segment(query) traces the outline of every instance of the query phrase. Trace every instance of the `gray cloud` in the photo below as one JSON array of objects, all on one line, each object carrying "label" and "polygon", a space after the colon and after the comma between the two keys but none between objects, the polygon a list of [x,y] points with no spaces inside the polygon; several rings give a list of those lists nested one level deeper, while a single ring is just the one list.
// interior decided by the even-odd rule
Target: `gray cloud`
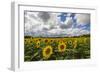
[{"label": "gray cloud", "polygon": [[39,12],[38,16],[45,22],[47,22],[50,18],[50,14],[47,12]]},{"label": "gray cloud", "polygon": [[43,28],[44,31],[48,31],[50,29],[46,28]]},{"label": "gray cloud", "polygon": [[34,19],[37,19],[36,15],[35,17],[34,14],[29,14],[30,17]]}]

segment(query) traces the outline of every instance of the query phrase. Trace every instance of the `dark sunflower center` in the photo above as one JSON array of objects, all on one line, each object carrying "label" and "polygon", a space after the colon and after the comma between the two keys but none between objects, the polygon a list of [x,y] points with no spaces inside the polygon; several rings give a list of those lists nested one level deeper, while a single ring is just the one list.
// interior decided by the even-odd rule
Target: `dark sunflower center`
[{"label": "dark sunflower center", "polygon": [[49,47],[46,51],[46,54],[49,54],[50,53],[50,49]]},{"label": "dark sunflower center", "polygon": [[64,49],[64,45],[61,45],[60,48],[63,49]]},{"label": "dark sunflower center", "polygon": [[48,42],[48,40],[45,40],[45,42]]},{"label": "dark sunflower center", "polygon": [[39,43],[36,44],[39,45]]},{"label": "dark sunflower center", "polygon": [[41,39],[38,40],[41,41]]}]

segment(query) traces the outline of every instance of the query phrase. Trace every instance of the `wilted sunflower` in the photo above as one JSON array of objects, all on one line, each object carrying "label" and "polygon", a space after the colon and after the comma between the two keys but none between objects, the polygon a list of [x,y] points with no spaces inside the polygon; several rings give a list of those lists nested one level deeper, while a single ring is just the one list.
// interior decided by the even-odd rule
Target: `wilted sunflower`
[{"label": "wilted sunflower", "polygon": [[59,43],[58,48],[59,53],[60,52],[64,52],[66,49],[66,45],[63,41],[62,43]]},{"label": "wilted sunflower", "polygon": [[53,52],[53,50],[51,46],[45,46],[47,47],[43,48],[42,55],[43,53],[43,58],[46,59],[48,59],[51,55]]}]

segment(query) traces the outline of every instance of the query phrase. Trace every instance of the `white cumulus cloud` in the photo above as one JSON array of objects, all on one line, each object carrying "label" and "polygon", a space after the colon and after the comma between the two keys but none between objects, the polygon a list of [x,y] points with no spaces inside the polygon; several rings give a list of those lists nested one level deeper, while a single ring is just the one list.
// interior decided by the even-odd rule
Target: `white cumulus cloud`
[{"label": "white cumulus cloud", "polygon": [[76,23],[77,21],[77,25],[85,25],[90,23],[90,14],[84,14],[80,13],[82,14],[76,14],[75,17],[77,19]]}]

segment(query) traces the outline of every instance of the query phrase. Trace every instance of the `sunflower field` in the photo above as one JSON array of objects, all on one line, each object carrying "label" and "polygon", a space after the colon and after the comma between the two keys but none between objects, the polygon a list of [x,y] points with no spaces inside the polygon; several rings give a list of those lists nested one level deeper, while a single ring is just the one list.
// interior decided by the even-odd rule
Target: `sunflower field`
[{"label": "sunflower field", "polygon": [[24,41],[24,61],[40,61],[55,60],[65,60],[80,59],[89,59],[90,57],[90,37],[68,37],[64,38],[66,37],[62,38],[42,38],[28,37],[30,38],[25,38]]}]

